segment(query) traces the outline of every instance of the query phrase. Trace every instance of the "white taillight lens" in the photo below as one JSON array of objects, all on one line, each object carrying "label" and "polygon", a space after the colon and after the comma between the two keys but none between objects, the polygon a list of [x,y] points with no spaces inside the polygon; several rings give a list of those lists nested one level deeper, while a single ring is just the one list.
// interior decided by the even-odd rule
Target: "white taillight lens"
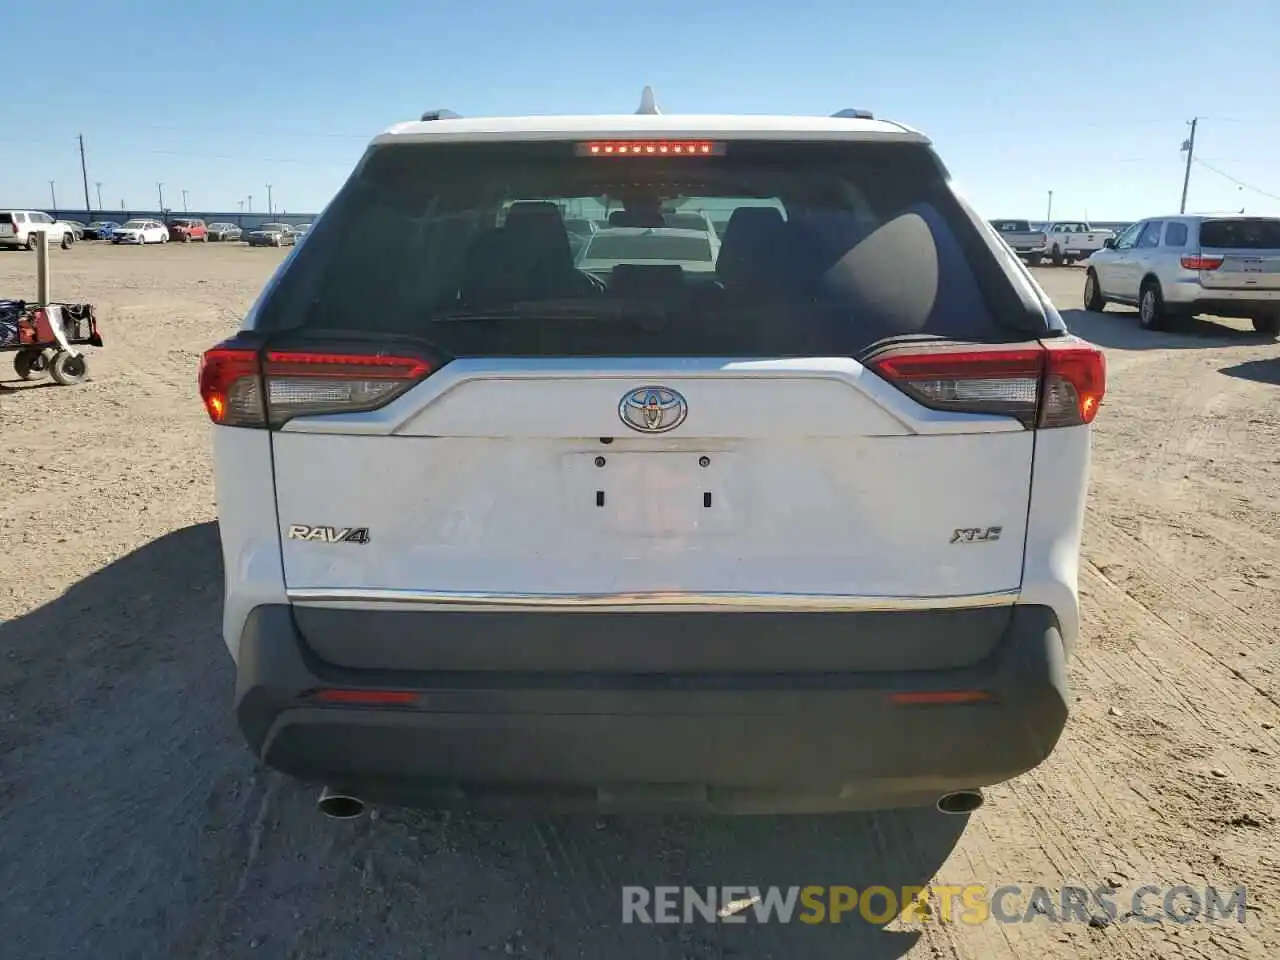
[{"label": "white taillight lens", "polygon": [[893,351],[868,362],[868,367],[928,408],[955,412],[1000,415],[1015,418],[1029,428],[1047,428],[1091,423],[1105,392],[1105,365],[1101,351],[1073,339],[1028,347],[979,349],[944,345],[922,351],[917,349]]}]

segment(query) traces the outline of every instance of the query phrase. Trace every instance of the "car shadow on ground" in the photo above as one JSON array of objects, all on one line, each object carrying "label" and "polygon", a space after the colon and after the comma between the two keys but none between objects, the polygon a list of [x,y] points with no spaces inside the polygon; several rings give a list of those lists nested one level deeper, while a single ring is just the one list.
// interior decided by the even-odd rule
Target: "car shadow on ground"
[{"label": "car shadow on ground", "polygon": [[1136,310],[1110,305],[1105,312],[1099,313],[1076,309],[1062,310],[1061,314],[1070,332],[1100,347],[1130,350],[1167,349],[1188,349],[1264,343],[1274,339],[1249,330],[1239,329],[1199,317],[1179,319],[1168,329],[1161,331],[1146,330],[1140,327]]},{"label": "car shadow on ground", "polygon": [[901,888],[927,884],[958,842],[968,820],[926,810],[802,817],[679,818],[499,818],[388,809],[354,822],[327,821],[314,810],[316,791],[260,767],[244,748],[231,716],[233,669],[220,637],[222,571],[215,523],[176,530],[103,567],[39,608],[0,625],[0,890],[0,924],[16,956],[362,957],[519,955],[523,956],[897,958],[912,948],[923,932],[865,920],[856,907],[838,923],[800,923],[801,903],[791,923],[726,922],[623,923],[624,886],[824,886]]},{"label": "car shadow on ground", "polygon": [[1228,376],[1259,383],[1280,386],[1280,356],[1267,359],[1248,361],[1226,367],[1220,368],[1220,372]]}]

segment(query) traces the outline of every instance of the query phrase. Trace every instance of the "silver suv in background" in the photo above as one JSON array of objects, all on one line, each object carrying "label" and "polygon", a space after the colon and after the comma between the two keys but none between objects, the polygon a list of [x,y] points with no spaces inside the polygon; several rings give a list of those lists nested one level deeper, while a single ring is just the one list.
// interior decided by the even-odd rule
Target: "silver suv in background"
[{"label": "silver suv in background", "polygon": [[1142,327],[1159,330],[1178,317],[1200,314],[1249,319],[1258,332],[1273,335],[1280,331],[1280,218],[1236,216],[1191,216],[1182,215],[1147,219],[1133,225],[1088,259],[1084,299],[1085,309],[1097,312],[1111,302],[1137,306]]}]

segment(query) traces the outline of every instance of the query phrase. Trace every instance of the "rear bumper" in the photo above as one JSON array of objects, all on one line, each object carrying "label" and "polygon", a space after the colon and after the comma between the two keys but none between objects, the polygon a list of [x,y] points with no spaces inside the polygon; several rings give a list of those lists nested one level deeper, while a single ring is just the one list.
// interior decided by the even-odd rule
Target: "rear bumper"
[{"label": "rear bumper", "polygon": [[1242,318],[1280,313],[1280,289],[1219,289],[1205,288],[1197,280],[1169,283],[1162,291],[1166,304],[1198,314]]},{"label": "rear bumper", "polygon": [[[1062,642],[1053,610],[1039,606],[1015,606],[992,652],[973,665],[945,669],[848,672],[675,674],[360,670],[326,664],[304,644],[287,604],[253,609],[241,636],[236,695],[236,715],[249,745],[266,764],[304,781],[327,784],[377,802],[412,805],[511,800],[586,808],[687,806],[715,810],[829,810],[928,804],[947,791],[995,784],[1037,766],[1054,748],[1068,715]],[[324,705],[308,694],[321,688],[414,691],[414,703],[390,707]],[[970,702],[928,702],[929,694],[980,690],[987,699]],[[539,613],[503,615],[526,620],[532,643],[540,636]],[[708,632],[730,622],[720,614],[705,614]],[[808,614],[796,614],[793,630],[802,635]]]}]

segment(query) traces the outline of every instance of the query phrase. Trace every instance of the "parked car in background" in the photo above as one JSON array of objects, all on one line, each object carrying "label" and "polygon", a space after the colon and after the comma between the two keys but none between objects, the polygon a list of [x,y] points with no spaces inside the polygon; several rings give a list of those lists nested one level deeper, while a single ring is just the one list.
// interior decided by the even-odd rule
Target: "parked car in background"
[{"label": "parked car in background", "polygon": [[1046,251],[1047,237],[1043,231],[1033,229],[1029,221],[1023,220],[998,219],[990,221],[991,226],[998,232],[1000,236],[1018,256],[1030,265],[1036,265],[1040,263]]},{"label": "parked car in background", "polygon": [[672,228],[689,230],[704,231],[718,239],[719,235],[709,216],[704,213],[667,212],[663,214],[665,226]]},{"label": "parked car in background", "polygon": [[169,223],[169,235],[172,240],[180,242],[208,242],[208,228],[203,220],[195,218],[176,218]]},{"label": "parked car in background", "polygon": [[86,229],[86,225],[78,221],[70,220],[59,220],[56,222],[66,225],[72,229],[75,241],[84,239]]},{"label": "parked car in background", "polygon": [[130,244],[167,243],[170,237],[168,228],[160,221],[140,218],[130,220],[113,231],[111,239],[113,244]]},{"label": "parked car in background", "polygon": [[208,240],[219,242],[240,240],[242,236],[242,230],[238,225],[226,222],[208,224]]},{"label": "parked car in background", "polygon": [[115,230],[119,228],[121,224],[114,221],[95,221],[86,226],[84,235],[86,239],[109,240]]},{"label": "parked car in background", "polygon": [[249,233],[246,239],[250,246],[278,246],[292,245],[296,243],[297,237],[292,227],[284,223],[266,223]]},{"label": "parked car in background", "polygon": [[1180,317],[1204,314],[1250,320],[1259,334],[1280,334],[1280,218],[1235,216],[1216,217],[1176,215],[1139,221],[1088,259],[1084,298],[1086,310],[1098,312],[1112,302],[1138,307],[1141,326],[1158,330]]},{"label": "parked car in background", "polygon": [[586,242],[577,260],[577,268],[585,273],[606,274],[619,264],[648,266],[677,266],[689,274],[710,273],[715,270],[722,243],[715,233],[700,229],[684,229],[664,227],[603,227]]},{"label": "parked car in background", "polygon": [[1059,221],[1046,224],[1044,230],[1046,237],[1047,254],[1055,265],[1061,265],[1085,259],[1102,248],[1106,239],[1115,236],[1110,230],[1095,230],[1087,222],[1077,221]]},{"label": "parked car in background", "polygon": [[0,210],[0,246],[35,250],[38,234],[43,233],[47,234],[51,245],[57,244],[66,250],[75,240],[75,234],[72,227],[54,220],[49,214],[38,211],[22,210]]}]

